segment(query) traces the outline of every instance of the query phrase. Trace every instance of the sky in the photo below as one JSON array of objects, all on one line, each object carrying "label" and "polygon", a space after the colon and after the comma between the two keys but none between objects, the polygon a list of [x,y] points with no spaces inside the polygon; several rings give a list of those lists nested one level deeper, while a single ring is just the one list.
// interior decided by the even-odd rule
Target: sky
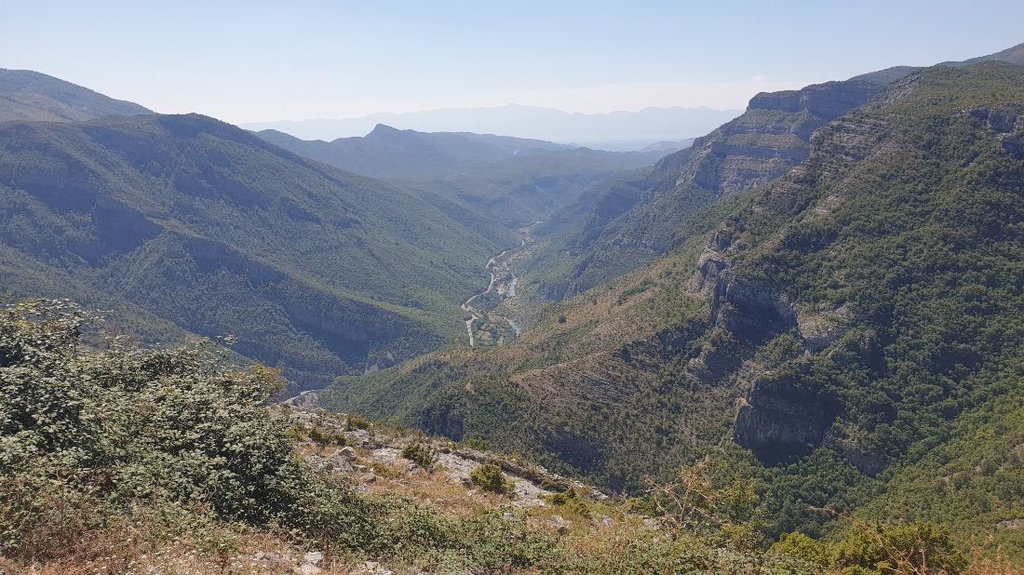
[{"label": "sky", "polygon": [[440,108],[489,107],[513,103],[589,113],[671,106],[742,109],[753,94],[847,77],[896,65],[926,65],[988,54],[1024,42],[1024,3],[1020,0],[931,1],[905,0],[624,1],[574,0],[245,1],[0,0],[0,68],[37,70],[164,113],[201,112],[233,123],[353,117],[382,112],[398,113]]}]

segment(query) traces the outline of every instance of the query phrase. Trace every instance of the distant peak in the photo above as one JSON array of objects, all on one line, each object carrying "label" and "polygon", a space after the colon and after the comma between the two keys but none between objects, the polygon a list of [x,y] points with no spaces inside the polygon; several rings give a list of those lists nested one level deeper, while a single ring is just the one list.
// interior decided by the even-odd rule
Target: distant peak
[{"label": "distant peak", "polygon": [[378,123],[373,129],[366,137],[377,136],[387,136],[399,134],[401,130],[385,124]]}]

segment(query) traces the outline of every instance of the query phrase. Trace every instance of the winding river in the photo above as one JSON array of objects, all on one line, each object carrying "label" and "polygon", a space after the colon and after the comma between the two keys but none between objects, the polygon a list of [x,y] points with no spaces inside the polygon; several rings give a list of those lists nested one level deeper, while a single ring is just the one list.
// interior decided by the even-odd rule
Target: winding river
[{"label": "winding river", "polygon": [[490,280],[486,290],[476,294],[465,301],[460,307],[471,316],[465,322],[470,345],[472,347],[477,345],[479,337],[478,331],[487,327],[492,328],[486,331],[492,340],[497,341],[495,332],[499,332],[507,325],[505,329],[510,330],[513,337],[518,336],[522,328],[512,319],[496,311],[502,304],[516,297],[516,290],[519,280],[513,262],[514,258],[528,246],[528,240],[532,241],[526,228],[520,231],[522,237],[520,245],[505,250],[491,258],[485,266],[490,274]]}]

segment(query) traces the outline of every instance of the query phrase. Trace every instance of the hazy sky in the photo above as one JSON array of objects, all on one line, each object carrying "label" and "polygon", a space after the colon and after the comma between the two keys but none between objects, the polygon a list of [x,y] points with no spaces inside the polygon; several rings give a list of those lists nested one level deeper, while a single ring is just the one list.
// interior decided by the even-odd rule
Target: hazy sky
[{"label": "hazy sky", "polygon": [[378,112],[402,112],[445,107],[493,106],[514,103],[585,112],[640,109],[649,106],[742,108],[757,91],[790,88],[901,64],[922,65],[992,53],[1024,41],[1024,0],[836,1],[733,1],[471,0],[229,2],[213,0],[115,1],[0,0],[0,67],[37,70],[167,113],[198,111],[232,122],[357,116]]}]

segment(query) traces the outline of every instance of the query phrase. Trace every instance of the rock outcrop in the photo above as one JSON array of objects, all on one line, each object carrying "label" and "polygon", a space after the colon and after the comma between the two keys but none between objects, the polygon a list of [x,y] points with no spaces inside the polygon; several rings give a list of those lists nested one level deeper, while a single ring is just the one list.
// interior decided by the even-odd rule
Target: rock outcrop
[{"label": "rock outcrop", "polygon": [[749,449],[763,462],[770,465],[786,462],[805,455],[824,441],[826,434],[839,412],[840,406],[837,400],[821,390],[814,389],[801,380],[802,371],[792,371],[788,373],[767,374],[756,380],[747,398],[741,401],[734,429],[734,438],[738,444]]}]

